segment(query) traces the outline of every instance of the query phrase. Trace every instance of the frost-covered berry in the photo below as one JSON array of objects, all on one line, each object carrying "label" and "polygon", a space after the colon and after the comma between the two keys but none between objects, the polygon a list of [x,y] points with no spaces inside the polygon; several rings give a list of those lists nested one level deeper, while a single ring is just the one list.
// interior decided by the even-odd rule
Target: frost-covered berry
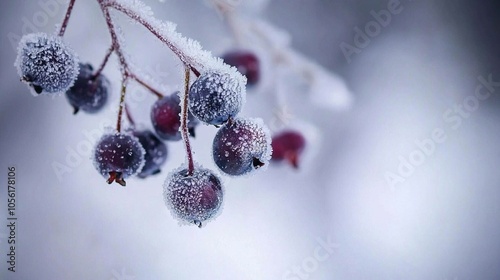
[{"label": "frost-covered berry", "polygon": [[135,137],[129,134],[115,132],[111,134],[106,134],[99,140],[94,152],[94,165],[100,174],[107,178],[107,182],[110,184],[114,181],[123,186],[126,186],[125,178],[132,176],[142,169],[144,162],[144,156],[145,152],[138,139]]},{"label": "frost-covered berry", "polygon": [[246,119],[238,118],[221,127],[215,136],[213,143],[213,157],[214,161],[221,171],[229,175],[242,175],[250,173],[268,163],[272,153],[270,132],[260,119]]},{"label": "frost-covered berry", "polygon": [[[155,102],[151,110],[151,120],[154,128],[159,137],[165,140],[176,141],[181,140],[181,134],[179,130],[180,124],[181,126],[180,117],[181,110],[180,103],[179,92],[176,92]],[[195,135],[195,127],[199,122],[189,111],[188,116],[188,130],[190,135],[194,137]]]},{"label": "frost-covered berry", "polygon": [[78,58],[74,51],[64,44],[61,37],[52,36],[42,33],[26,34],[20,39],[18,50],[18,54],[15,65],[22,80],[32,87],[36,93],[48,93],[65,92],[72,86],[77,77],[79,70]]},{"label": "frost-covered berry", "polygon": [[165,203],[172,213],[174,217],[178,218],[182,222],[192,223],[202,228],[202,224],[215,217],[220,210],[223,199],[223,190],[221,182],[217,176],[212,171],[200,167],[196,167],[192,175],[188,175],[188,170],[182,168],[172,172],[165,181],[163,188],[163,192]]},{"label": "frost-covered berry", "polygon": [[273,150],[272,159],[274,161],[281,161],[285,160],[289,162],[294,168],[298,168],[299,158],[304,148],[306,143],[305,139],[301,133],[296,131],[284,131],[272,137],[272,146]]},{"label": "frost-covered berry", "polygon": [[104,107],[108,99],[108,93],[110,89],[110,84],[108,80],[104,75],[100,74],[97,77],[93,78],[93,67],[89,64],[80,64],[80,70],[77,79],[74,84],[66,93],[67,99],[74,109],[74,114],[76,114],[80,109],[89,113],[93,113],[97,112]]},{"label": "frost-covered berry", "polygon": [[152,132],[149,130],[142,130],[138,131],[134,131],[133,135],[137,137],[140,143],[145,151],[144,161],[144,165],[142,169],[138,175],[138,177],[143,178],[160,173],[160,168],[165,162],[167,158],[168,152],[167,146]]},{"label": "frost-covered berry", "polygon": [[229,65],[236,67],[240,73],[244,75],[247,79],[247,83],[250,87],[258,83],[260,76],[260,70],[259,61],[257,57],[253,52],[241,50],[236,50],[234,51],[228,52],[222,56],[222,60]]},{"label": "frost-covered berry", "polygon": [[231,118],[235,117],[241,110],[245,97],[245,85],[243,84],[231,74],[222,72],[213,71],[209,71],[200,75],[195,82],[191,85],[189,93],[189,108],[192,114],[203,122],[209,124],[216,125],[220,125],[226,122]]}]

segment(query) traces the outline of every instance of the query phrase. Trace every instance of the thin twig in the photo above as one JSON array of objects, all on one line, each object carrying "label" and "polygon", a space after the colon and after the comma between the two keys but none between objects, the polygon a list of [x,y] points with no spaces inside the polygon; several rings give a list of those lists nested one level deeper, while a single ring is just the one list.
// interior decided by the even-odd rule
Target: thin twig
[{"label": "thin twig", "polygon": [[189,57],[188,57],[171,42],[161,35],[159,31],[155,28],[153,26],[148,20],[144,18],[140,15],[131,10],[126,7],[115,1],[111,1],[107,3],[101,3],[104,8],[110,7],[115,9],[123,13],[131,19],[137,22],[142,25],[152,33],[156,37],[161,41],[168,47],[169,47],[174,54],[180,59],[183,64],[190,68],[190,69],[196,76],[200,76],[200,73],[192,64]]},{"label": "thin twig", "polygon": [[181,110],[181,132],[182,136],[185,146],[188,162],[188,176],[192,175],[194,171],[194,164],[189,137],[188,124],[188,112],[189,92],[190,72],[190,68],[187,66],[185,66],[185,77],[184,81],[185,85],[185,91],[183,96],[183,100]]},{"label": "thin twig", "polygon": [[158,99],[162,99],[164,96],[164,95],[139,78],[134,74],[129,74],[129,77],[134,80],[147,89],[152,93],[158,97]]},{"label": "thin twig", "polygon": [[65,16],[61,25],[60,30],[58,35],[61,37],[65,35],[64,34],[70,18],[72,10],[74,6],[75,0],[70,0]]},{"label": "thin twig", "polygon": [[93,75],[91,79],[93,80],[98,77],[103,70],[107,63],[109,59],[109,58],[114,50],[114,46],[113,45],[108,49],[103,61],[97,70]]},{"label": "thin twig", "polygon": [[120,99],[118,115],[116,127],[117,132],[121,132],[121,126],[123,111],[124,105],[125,107],[125,102],[126,88],[127,78],[125,77],[122,82]]}]

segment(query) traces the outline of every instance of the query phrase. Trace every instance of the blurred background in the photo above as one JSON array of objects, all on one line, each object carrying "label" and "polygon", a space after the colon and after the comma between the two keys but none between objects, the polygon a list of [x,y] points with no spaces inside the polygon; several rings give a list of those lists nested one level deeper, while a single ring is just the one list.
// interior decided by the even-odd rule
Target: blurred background
[{"label": "blurred background", "polygon": [[[162,185],[168,172],[184,162],[182,143],[168,143],[169,157],[160,175],[143,180],[130,178],[126,188],[109,184],[96,172],[89,157],[92,140],[100,136],[101,127],[115,123],[120,77],[115,57],[103,72],[113,82],[113,93],[108,107],[102,113],[74,115],[65,97],[32,96],[13,67],[18,39],[28,32],[52,32],[67,8],[64,0],[2,1],[1,17],[0,150],[1,279],[329,279],[443,280],[500,279],[500,203],[500,180],[497,169],[500,163],[500,113],[500,65],[498,27],[499,4],[494,1],[432,1],[388,0],[230,1],[239,16],[249,19],[261,19],[285,31],[291,40],[289,47],[326,69],[333,81],[316,88],[314,103],[310,91],[282,66],[276,67],[264,49],[253,46],[264,64],[262,85],[249,90],[243,116],[261,117],[269,124],[283,113],[278,104],[286,103],[287,117],[276,130],[292,127],[302,132],[308,141],[298,171],[285,164],[274,164],[254,177],[226,178],[223,214],[203,228],[179,226],[163,203]],[[146,0],[158,18],[178,23],[178,31],[199,42],[216,56],[235,48],[226,20],[206,1]],[[165,93],[182,88],[182,68],[171,52],[139,26],[117,14],[131,59],[146,75],[160,82]],[[109,37],[97,1],[77,1],[64,39],[76,50],[82,61],[99,64],[109,46]],[[16,273],[7,271],[7,169],[16,166],[17,188]],[[155,98],[139,87],[131,87],[128,97],[136,121],[150,128],[149,112]],[[209,150],[216,128],[201,125],[193,144],[198,163],[215,170]],[[375,24],[380,11],[395,11],[384,24]],[[329,102],[342,91],[351,102]]]}]

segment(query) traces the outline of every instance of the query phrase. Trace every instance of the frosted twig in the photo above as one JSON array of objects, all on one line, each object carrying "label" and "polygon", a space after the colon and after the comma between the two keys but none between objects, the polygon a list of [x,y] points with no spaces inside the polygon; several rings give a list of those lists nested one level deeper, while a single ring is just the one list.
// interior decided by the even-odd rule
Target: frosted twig
[{"label": "frosted twig", "polygon": [[158,97],[158,99],[160,99],[164,97],[164,95],[160,93],[160,92],[153,88],[148,84],[141,79],[136,76],[136,75],[132,73],[133,74],[129,74],[129,77],[134,80],[147,89],[152,93]]},{"label": "frosted twig", "polygon": [[61,38],[64,34],[70,18],[72,10],[74,6],[75,0],[70,0],[65,16],[61,25],[60,30],[58,35],[59,35]]},{"label": "frosted twig", "polygon": [[125,105],[126,84],[128,79],[126,78],[128,77],[124,77],[123,82],[122,80],[121,90],[119,107],[118,116],[116,127],[117,132],[121,132],[121,126],[123,111],[123,109]]},{"label": "frosted twig", "polygon": [[185,146],[188,162],[188,176],[192,175],[194,171],[194,165],[191,147],[189,139],[188,122],[188,112],[189,92],[190,72],[190,68],[187,66],[185,66],[185,79],[184,81],[185,85],[183,97],[181,111],[181,132],[182,136]]},{"label": "frosted twig", "polygon": [[115,48],[113,47],[115,46],[111,46],[107,51],[102,63],[93,75],[91,79],[93,80],[98,77],[103,70],[107,63],[111,54],[112,54]]}]

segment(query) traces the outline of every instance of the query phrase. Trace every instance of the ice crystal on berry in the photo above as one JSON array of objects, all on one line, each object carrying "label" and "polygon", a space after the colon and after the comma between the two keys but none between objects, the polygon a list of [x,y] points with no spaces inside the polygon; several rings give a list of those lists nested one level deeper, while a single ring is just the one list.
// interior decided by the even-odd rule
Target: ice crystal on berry
[{"label": "ice crystal on berry", "polygon": [[270,132],[260,119],[248,119],[238,118],[228,123],[219,129],[213,141],[213,159],[220,170],[227,174],[236,176],[250,173],[266,165],[270,159],[272,153]]},{"label": "ice crystal on berry", "polygon": [[168,176],[164,184],[164,192],[163,192],[165,203],[174,217],[178,218],[181,222],[194,224],[200,227],[206,222],[215,217],[219,213],[223,199],[223,190],[221,181],[212,171],[200,167],[196,167],[190,176],[186,168],[181,168],[174,171]]},{"label": "ice crystal on berry", "polygon": [[240,111],[244,102],[246,93],[244,86],[239,83],[231,74],[217,71],[210,71],[202,74],[191,86],[189,93],[189,108],[192,114],[206,124],[219,125],[224,123],[238,114]]},{"label": "ice crystal on berry", "polygon": [[36,33],[34,34],[28,34],[23,36],[19,43],[18,54],[15,64],[22,81],[26,82],[37,94],[44,93],[51,93],[64,92],[72,86],[77,77],[79,70],[78,58],[73,50],[66,46],[60,37],[52,36],[42,33]]},{"label": "ice crystal on berry", "polygon": [[94,164],[99,173],[108,179],[108,183],[110,184],[114,181],[124,186],[126,185],[124,179],[133,175],[134,175],[143,168],[145,151],[137,138],[129,134],[121,133],[116,132],[112,134],[106,134],[99,140],[94,152]]}]

